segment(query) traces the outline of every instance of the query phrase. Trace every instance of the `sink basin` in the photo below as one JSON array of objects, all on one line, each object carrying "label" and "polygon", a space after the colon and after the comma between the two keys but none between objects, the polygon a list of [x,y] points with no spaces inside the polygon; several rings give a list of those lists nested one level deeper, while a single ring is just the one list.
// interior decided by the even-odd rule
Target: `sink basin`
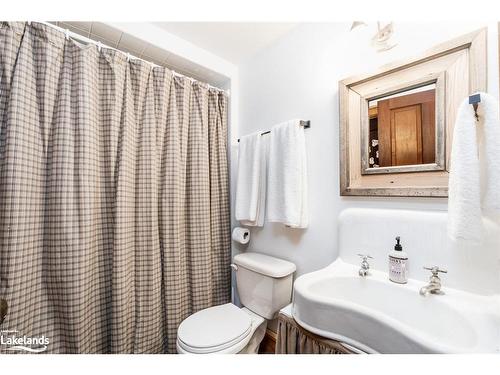
[{"label": "sink basin", "polygon": [[500,297],[496,295],[487,296],[446,288],[446,281],[443,282],[444,295],[429,295],[425,297],[419,295],[419,290],[425,283],[410,279],[408,284],[401,285],[390,282],[386,273],[374,270],[365,278],[358,276],[359,267],[344,262],[340,258],[329,266],[321,270],[301,276],[295,281],[292,314],[297,323],[306,329],[321,336],[341,341],[367,353],[500,353]]}]

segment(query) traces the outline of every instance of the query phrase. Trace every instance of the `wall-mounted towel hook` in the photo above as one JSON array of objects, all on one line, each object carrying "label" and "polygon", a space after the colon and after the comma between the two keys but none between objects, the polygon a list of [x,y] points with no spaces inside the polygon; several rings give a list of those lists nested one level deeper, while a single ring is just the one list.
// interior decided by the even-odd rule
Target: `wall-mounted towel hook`
[{"label": "wall-mounted towel hook", "polygon": [[477,112],[478,106],[478,105],[481,101],[481,99],[480,94],[469,95],[469,104],[473,105],[476,121],[479,121],[479,116]]}]

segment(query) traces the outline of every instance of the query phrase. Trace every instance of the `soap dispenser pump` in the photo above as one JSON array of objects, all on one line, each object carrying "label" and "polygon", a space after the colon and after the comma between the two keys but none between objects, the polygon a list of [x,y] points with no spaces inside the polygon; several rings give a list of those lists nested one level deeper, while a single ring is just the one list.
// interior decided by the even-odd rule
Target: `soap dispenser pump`
[{"label": "soap dispenser pump", "polygon": [[399,235],[396,239],[396,245],[394,246],[394,250],[389,253],[389,278],[392,282],[403,284],[407,283],[408,279],[408,258],[407,254],[403,250],[402,246],[400,243],[400,238]]}]

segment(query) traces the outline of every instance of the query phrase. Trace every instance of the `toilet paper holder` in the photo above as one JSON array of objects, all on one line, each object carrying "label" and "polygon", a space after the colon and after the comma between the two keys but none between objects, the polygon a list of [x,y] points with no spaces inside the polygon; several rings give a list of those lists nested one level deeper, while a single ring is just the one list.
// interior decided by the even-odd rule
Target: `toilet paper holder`
[{"label": "toilet paper holder", "polygon": [[246,244],[249,242],[250,238],[250,233],[248,229],[243,227],[235,227],[232,232],[232,236],[231,234],[232,240],[233,240],[242,244]]}]

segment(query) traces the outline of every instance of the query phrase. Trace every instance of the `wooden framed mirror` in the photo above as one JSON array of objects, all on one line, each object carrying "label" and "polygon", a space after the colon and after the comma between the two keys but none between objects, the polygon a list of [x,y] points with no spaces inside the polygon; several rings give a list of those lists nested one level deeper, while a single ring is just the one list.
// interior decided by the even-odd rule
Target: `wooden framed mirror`
[{"label": "wooden framed mirror", "polygon": [[348,78],[339,82],[340,112],[340,195],[383,196],[415,196],[446,197],[448,193],[448,174],[454,122],[458,106],[464,98],[476,91],[486,91],[486,29],[482,29],[440,45],[421,55],[409,60],[388,65],[371,74]]}]

